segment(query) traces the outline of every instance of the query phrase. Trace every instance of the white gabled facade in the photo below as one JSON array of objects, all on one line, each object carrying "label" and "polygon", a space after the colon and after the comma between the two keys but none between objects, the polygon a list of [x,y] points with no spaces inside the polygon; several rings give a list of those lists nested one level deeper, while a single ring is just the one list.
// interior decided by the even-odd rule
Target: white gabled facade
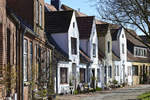
[{"label": "white gabled facade", "polygon": [[115,67],[115,72],[118,72],[119,69],[119,75],[117,74],[115,74],[115,78],[118,82],[120,84],[125,83],[129,81],[130,81],[130,75],[128,78],[128,68],[130,64],[127,63],[127,41],[125,33],[125,30],[122,28],[121,27],[118,31],[117,35],[116,40],[115,39],[112,43],[112,48],[115,53],[119,58],[120,56],[120,61],[114,61],[115,66],[114,69]]},{"label": "white gabled facade", "polygon": [[[97,78],[100,78],[100,67],[98,61],[98,40],[96,28],[95,20],[93,20],[92,31],[91,30],[90,41],[90,56],[92,63],[90,65],[90,77],[94,76],[92,75],[95,74],[95,76],[93,77],[95,77],[97,81],[97,85],[100,87],[101,86],[100,79]],[[92,83],[92,78],[90,81],[91,85]],[[96,83],[95,81],[95,85],[96,87]],[[94,50],[95,47],[95,51]],[[95,52],[95,54],[93,53]]]},{"label": "white gabled facade", "polygon": [[[55,89],[59,95],[61,93],[66,93],[70,92],[69,84],[71,83],[74,87],[77,87],[78,80],[75,79],[77,79],[77,75],[79,72],[79,67],[78,69],[79,63],[79,37],[79,33],[77,25],[76,17],[75,16],[75,12],[73,12],[72,17],[70,23],[70,27],[69,25],[68,31],[67,33],[63,33],[53,34],[51,35],[52,37],[61,49],[67,54],[68,54],[68,58],[69,60],[68,62],[64,61],[62,61],[60,60],[57,65],[57,79],[54,79],[58,82],[55,82],[55,84],[57,88],[57,90],[55,87]],[[61,81],[61,72],[60,70],[64,68],[67,69],[67,82],[62,84]],[[76,44],[76,49],[75,53],[76,54],[72,53],[72,38],[77,39],[75,40]]]},{"label": "white gabled facade", "polygon": [[[91,63],[87,65],[88,69],[87,68],[88,72],[88,75],[86,76],[87,78],[86,82],[91,86],[92,82],[92,77],[95,77],[98,83],[97,84],[100,88],[101,85],[99,80],[100,80],[100,71],[101,73],[100,68],[98,61],[98,40],[96,28],[95,19],[93,21],[91,32],[89,39],[80,39],[80,48],[90,57]],[[96,82],[95,80],[94,85],[96,87]],[[99,79],[97,79],[98,77]]]}]

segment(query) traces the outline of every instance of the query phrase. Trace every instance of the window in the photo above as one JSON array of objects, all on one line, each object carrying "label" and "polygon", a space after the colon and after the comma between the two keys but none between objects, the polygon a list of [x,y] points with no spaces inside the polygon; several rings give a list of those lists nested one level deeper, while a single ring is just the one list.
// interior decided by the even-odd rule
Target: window
[{"label": "window", "polygon": [[122,38],[124,38],[124,34],[122,34]]},{"label": "window", "polygon": [[68,72],[67,68],[60,68],[60,82],[61,84],[68,83],[67,78],[67,70]]},{"label": "window", "polygon": [[93,44],[93,57],[96,57],[96,44]]},{"label": "window", "polygon": [[131,68],[132,67],[128,66],[128,76],[131,76]]},{"label": "window", "polygon": [[119,66],[117,64],[115,67],[115,73],[114,71],[115,75],[115,76],[119,76]]},{"label": "window", "polygon": [[149,77],[150,75],[150,65],[149,67]]},{"label": "window", "polygon": [[116,64],[114,71],[115,76],[117,76],[117,66]]},{"label": "window", "polygon": [[119,66],[117,66],[117,76],[119,76]]},{"label": "window", "polygon": [[138,66],[133,65],[135,66],[132,67],[132,71],[134,72],[132,72],[134,76],[138,76]]},{"label": "window", "polygon": [[83,83],[85,82],[85,69],[81,68],[80,69],[80,82]]},{"label": "window", "polygon": [[30,78],[32,81],[32,70],[33,58],[33,45],[31,41],[30,43],[30,72],[31,70],[30,74]]},{"label": "window", "polygon": [[110,53],[110,41],[108,41],[107,44],[108,53]]},{"label": "window", "polygon": [[24,70],[23,69],[24,72],[24,81],[28,81],[28,71],[27,67],[28,59],[28,42],[25,38],[24,41],[24,63],[23,61],[24,68],[23,66]]},{"label": "window", "polygon": [[42,5],[40,3],[40,8],[39,12],[40,10],[39,15],[39,25],[42,26]]},{"label": "window", "polygon": [[73,22],[73,29],[75,26],[75,22]]},{"label": "window", "polygon": [[39,4],[38,0],[36,0],[36,21],[37,25],[39,21]]},{"label": "window", "polygon": [[144,56],[146,56],[146,50],[144,50]]},{"label": "window", "polygon": [[77,39],[72,37],[71,38],[71,50],[72,54],[77,54]]},{"label": "window", "polygon": [[97,81],[100,82],[100,69],[97,69]]},{"label": "window", "polygon": [[147,52],[147,49],[145,48],[135,47],[134,50],[134,55],[140,57],[146,57],[147,53],[146,55]]},{"label": "window", "polygon": [[108,75],[111,79],[112,77],[112,69],[110,65],[108,68]]},{"label": "window", "polygon": [[37,59],[38,63],[38,81],[40,81],[41,77],[42,70],[41,69],[41,61],[40,63],[41,59],[41,48],[38,44],[37,48],[38,50],[38,55]]},{"label": "window", "polygon": [[122,44],[122,52],[124,55],[124,44]]}]

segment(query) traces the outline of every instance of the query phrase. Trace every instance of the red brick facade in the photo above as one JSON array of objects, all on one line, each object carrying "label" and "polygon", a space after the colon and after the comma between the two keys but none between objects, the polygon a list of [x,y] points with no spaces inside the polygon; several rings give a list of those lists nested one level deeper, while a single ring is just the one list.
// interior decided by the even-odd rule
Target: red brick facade
[{"label": "red brick facade", "polygon": [[[44,31],[44,1],[42,0],[38,0],[40,5],[42,9],[41,10],[42,15],[41,16],[41,25],[39,25],[36,21],[36,0],[7,0],[6,4],[5,2],[6,0],[0,0],[0,68],[3,72],[2,74],[0,70],[0,80],[5,80],[9,84],[7,84],[0,82],[0,99],[6,99],[4,98],[9,97],[13,98],[16,93],[17,95],[17,100],[22,100],[24,97],[24,100],[30,100],[34,99],[32,94],[33,92],[32,88],[35,87],[34,88],[38,87],[38,84],[32,87],[31,82],[32,81],[38,82],[40,77],[42,77],[42,75],[38,72],[40,72],[39,67],[41,67],[41,70],[48,67],[50,68],[51,61],[50,60],[52,56],[51,57],[52,46],[48,44],[47,44]],[[27,73],[24,73],[24,40],[25,38],[28,42],[27,50]],[[25,83],[23,78],[25,74],[27,74],[28,79]],[[32,47],[33,49],[31,51],[31,44],[29,43],[32,43]],[[20,19],[22,20],[18,19],[18,15]],[[5,3],[6,5],[7,3],[7,8],[6,7]],[[32,52],[32,57],[31,55]],[[7,72],[6,70],[7,67]]]}]

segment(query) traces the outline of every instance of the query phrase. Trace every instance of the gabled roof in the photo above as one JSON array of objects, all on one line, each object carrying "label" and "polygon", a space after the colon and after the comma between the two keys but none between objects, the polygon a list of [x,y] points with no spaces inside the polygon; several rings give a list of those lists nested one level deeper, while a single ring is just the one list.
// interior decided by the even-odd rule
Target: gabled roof
[{"label": "gabled roof", "polygon": [[120,57],[118,55],[117,57],[117,53],[116,55],[114,51],[112,51],[112,60],[115,61],[120,61]]},{"label": "gabled roof", "polygon": [[96,27],[98,36],[105,36],[107,33],[109,26],[109,24],[96,24]]},{"label": "gabled roof", "polygon": [[84,51],[80,49],[79,51],[80,53],[80,62],[82,63],[86,63],[86,64],[91,62],[90,58]]},{"label": "gabled roof", "polygon": [[[74,10],[75,12],[76,17],[79,17],[88,16],[88,15],[74,9],[64,4],[62,4],[61,9],[65,10],[63,11]],[[106,22],[98,20],[99,19],[94,19],[96,20],[96,24],[106,24]]]},{"label": "gabled roof", "polygon": [[51,42],[52,46],[53,44],[55,48],[54,52],[54,56],[55,60],[62,61],[71,61],[69,59],[69,55],[64,51],[62,50],[51,36],[52,35],[48,34],[47,35],[48,38],[47,38],[50,44]]},{"label": "gabled roof", "polygon": [[139,37],[146,43],[149,45],[150,45],[150,38],[148,38],[148,37],[144,35],[140,35]]},{"label": "gabled roof", "polygon": [[92,28],[94,17],[95,16],[86,16],[84,17],[77,17],[77,22],[79,31],[79,35],[80,39],[89,39],[91,34]]},{"label": "gabled roof", "polygon": [[111,32],[112,40],[113,41],[117,40],[117,37],[119,33],[119,29],[111,29],[110,32]]},{"label": "gabled roof", "polygon": [[68,32],[68,31],[70,24],[73,14],[73,11],[54,11],[52,12],[45,12],[45,26],[46,32],[51,33],[64,33]]},{"label": "gabled roof", "polygon": [[99,47],[98,52],[98,56],[100,60],[104,59],[105,57],[105,55],[100,49]]},{"label": "gabled roof", "polygon": [[[128,29],[128,31],[132,34],[131,36],[129,33],[125,30],[125,34],[128,41],[129,41],[134,44],[135,46],[139,46],[139,47],[147,47],[142,43],[139,40],[135,39],[135,37],[139,39],[142,40],[136,33],[134,30]],[[132,36],[133,35],[133,36]],[[129,46],[129,45],[128,46]]]},{"label": "gabled roof", "polygon": [[46,8],[51,11],[57,11],[57,10],[53,5],[46,3],[45,4]]}]

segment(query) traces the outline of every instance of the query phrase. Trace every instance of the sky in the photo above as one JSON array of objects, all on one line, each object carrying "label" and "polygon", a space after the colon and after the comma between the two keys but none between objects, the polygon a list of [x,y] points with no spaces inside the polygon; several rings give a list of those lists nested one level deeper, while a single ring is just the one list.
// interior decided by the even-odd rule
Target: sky
[{"label": "sky", "polygon": [[[80,8],[80,12],[84,13],[90,16],[97,16],[98,14],[95,7],[94,6],[94,2],[91,1],[93,0],[61,0],[61,4],[64,4],[74,9],[79,10]],[[50,3],[50,0],[45,0],[45,2]]]}]

